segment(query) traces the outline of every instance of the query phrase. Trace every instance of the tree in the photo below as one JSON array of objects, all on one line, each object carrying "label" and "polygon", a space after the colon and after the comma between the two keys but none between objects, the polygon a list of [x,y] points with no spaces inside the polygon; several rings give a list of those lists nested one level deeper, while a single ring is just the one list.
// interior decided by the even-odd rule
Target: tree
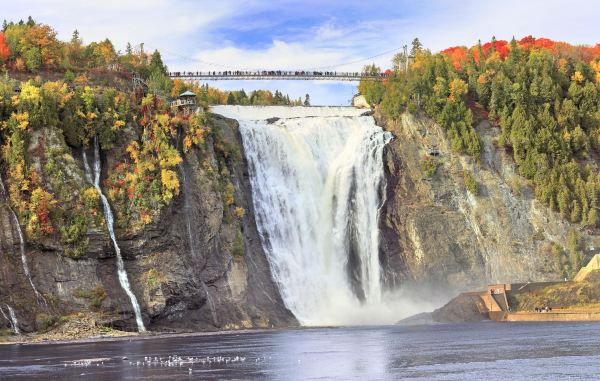
[{"label": "tree", "polygon": [[82,43],[82,41],[80,38],[79,33],[77,29],[75,29],[72,35],[71,42],[71,44],[75,45],[79,45],[79,47]]},{"label": "tree", "polygon": [[236,104],[236,100],[234,95],[233,92],[228,93],[227,102],[228,105],[232,105]]},{"label": "tree", "polygon": [[418,38],[414,38],[412,42],[412,47],[409,55],[415,57],[422,49],[422,44]]},{"label": "tree", "polygon": [[307,94],[305,95],[304,106],[310,106],[310,98],[309,94]]},{"label": "tree", "polygon": [[6,63],[8,59],[10,56],[10,49],[6,42],[4,33],[0,32],[0,63]]},{"label": "tree", "polygon": [[61,44],[56,37],[56,32],[50,26],[42,24],[36,24],[25,28],[26,29],[19,41],[20,47],[19,51],[23,56],[30,71],[34,72],[42,65],[48,68],[52,68],[57,67],[61,53]]},{"label": "tree", "polygon": [[150,68],[151,73],[159,72],[166,75],[167,73],[167,68],[164,64],[161,57],[159,50],[155,50],[151,57]]}]

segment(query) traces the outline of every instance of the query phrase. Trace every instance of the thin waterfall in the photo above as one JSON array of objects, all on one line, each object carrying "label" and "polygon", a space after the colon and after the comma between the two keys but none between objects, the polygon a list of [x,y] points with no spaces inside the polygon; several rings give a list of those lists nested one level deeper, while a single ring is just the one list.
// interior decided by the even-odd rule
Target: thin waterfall
[{"label": "thin waterfall", "polygon": [[[191,222],[189,214],[188,195],[187,178],[185,168],[182,161],[178,164],[178,168],[181,175],[183,184],[184,200],[184,213],[185,217],[188,240],[190,251],[192,258],[196,259],[198,254],[196,246],[196,242],[193,237],[192,232]],[[214,303],[213,299],[211,295],[205,282],[198,276],[201,285],[203,289],[207,296],[207,300],[211,313],[214,327],[218,327],[218,320]]]},{"label": "thin waterfall", "polygon": [[255,213],[262,244],[266,251],[273,275],[286,305],[303,325],[394,323],[399,310],[392,310],[381,288],[382,273],[379,258],[379,213],[384,182],[383,169],[383,148],[393,137],[376,125],[372,116],[362,116],[362,110],[346,107],[260,107],[216,106],[212,111],[238,120],[251,181]]},{"label": "thin waterfall", "polygon": [[139,332],[144,332],[146,331],[141,314],[141,310],[136,297],[131,289],[126,270],[124,264],[120,249],[117,242],[113,227],[114,223],[114,219],[110,205],[106,197],[103,193],[100,185],[101,167],[101,163],[99,151],[99,146],[96,138],[94,138],[94,164],[93,177],[88,163],[85,149],[83,149],[83,158],[86,180],[93,185],[99,194],[103,207],[106,222],[109,233],[116,255],[118,279],[122,288],[128,296],[134,311],[137,327]]},{"label": "thin waterfall", "polygon": [[5,303],[5,305],[8,311],[8,317],[7,315],[4,311],[2,307],[0,305],[0,312],[5,319],[10,322],[11,328],[16,335],[20,335],[20,331],[17,318],[15,313],[12,307],[9,305]]},{"label": "thin waterfall", "polygon": [[18,233],[19,241],[20,254],[23,270],[33,290],[37,300],[38,304],[42,304],[47,307],[47,302],[41,293],[37,289],[32,279],[28,264],[27,258],[25,252],[25,240],[16,214],[12,208],[9,204],[8,196],[3,181],[0,175],[0,191],[2,195],[5,200],[13,219]]}]

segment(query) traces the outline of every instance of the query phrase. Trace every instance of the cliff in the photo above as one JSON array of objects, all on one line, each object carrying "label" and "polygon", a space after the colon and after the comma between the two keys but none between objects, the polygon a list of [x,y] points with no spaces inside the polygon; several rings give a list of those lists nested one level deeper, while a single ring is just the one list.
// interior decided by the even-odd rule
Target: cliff
[{"label": "cliff", "polygon": [[[233,157],[224,165],[215,151],[214,135],[207,137],[203,148],[194,147],[182,154],[183,162],[177,166],[181,191],[153,222],[138,230],[122,227],[116,231],[133,291],[139,301],[146,326],[151,330],[171,329],[198,330],[293,326],[297,324],[294,317],[285,307],[270,274],[269,266],[258,237],[244,155]],[[94,315],[95,324],[133,331],[135,326],[131,305],[117,278],[115,255],[106,227],[101,218],[84,235],[87,242],[85,251],[72,256],[57,235],[35,240],[26,238],[25,251],[32,282],[45,300],[36,297],[21,262],[19,233],[7,201],[3,198],[0,208],[0,305],[9,304],[15,311],[22,331],[44,330],[65,316],[81,312]],[[84,181],[81,149],[68,148],[58,129],[46,127],[30,140],[28,154],[32,163],[42,141],[46,151],[54,149],[63,150],[59,164],[70,193],[79,194],[90,185]],[[244,152],[236,121],[212,115],[213,131],[218,134],[221,144],[227,144],[233,152]],[[225,171],[233,189],[236,205],[244,210],[233,219],[223,192],[222,176],[214,175]],[[128,140],[124,139],[112,149],[102,152],[103,179],[112,168]],[[123,135],[136,134],[133,129]]]},{"label": "cliff", "polygon": [[[453,153],[442,129],[427,117],[404,113],[397,121],[387,120],[376,112],[377,121],[396,136],[395,140],[386,146],[384,157],[387,187],[380,218],[381,234],[380,258],[386,265],[385,282],[388,288],[408,287],[414,290],[436,290],[440,302],[457,292],[483,288],[487,283],[541,281],[562,279],[564,275],[555,247],[564,247],[569,231],[580,231],[579,226],[566,222],[557,214],[534,199],[531,187],[515,173],[515,165],[509,154],[496,145],[500,131],[485,119],[475,126],[482,143],[482,155],[475,159]],[[579,238],[586,255],[590,255],[593,237],[581,230]]]},{"label": "cliff", "polygon": [[[483,120],[476,128],[482,142],[482,155],[475,159],[453,153],[442,129],[425,116],[405,114],[396,121],[384,119],[376,110],[375,119],[396,137],[384,148],[385,193],[380,215],[380,255],[386,289],[418,293],[431,301],[441,303],[457,292],[481,288],[489,283],[556,280],[564,277],[563,259],[554,248],[566,246],[568,233],[579,229],[536,201],[528,184],[515,174],[515,166],[509,154],[496,146],[499,130]],[[236,121],[210,114],[212,133],[200,144],[184,150],[183,136],[179,134],[176,144],[183,160],[176,168],[180,186],[179,192],[150,222],[135,228],[118,223],[126,204],[112,205],[118,220],[116,233],[132,288],[140,304],[145,325],[151,330],[200,330],[296,326],[296,319],[285,307],[272,275],[258,236],[246,161]],[[71,245],[56,233],[35,238],[25,234],[24,251],[33,284],[42,296],[37,296],[28,278],[21,258],[19,230],[5,194],[0,204],[0,308],[11,306],[15,311],[22,331],[40,331],[80,313],[95,325],[134,331],[135,323],[131,305],[117,278],[115,254],[102,215],[92,208],[91,222],[83,233],[82,245]],[[84,178],[81,148],[68,147],[59,129],[48,127],[34,130],[27,149],[28,160],[55,194],[67,201],[90,188]],[[129,125],[111,148],[102,151],[103,179],[109,179],[122,162],[124,149],[131,140],[140,140],[139,131]],[[578,238],[589,256],[595,237],[581,230]]]}]

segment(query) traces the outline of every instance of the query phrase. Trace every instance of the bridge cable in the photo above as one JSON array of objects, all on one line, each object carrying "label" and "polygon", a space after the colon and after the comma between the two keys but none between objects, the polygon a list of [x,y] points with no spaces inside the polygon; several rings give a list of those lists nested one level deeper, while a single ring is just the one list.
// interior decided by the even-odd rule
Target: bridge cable
[{"label": "bridge cable", "polygon": [[[151,44],[143,44],[162,53],[163,51],[169,55],[177,57],[187,61],[196,62],[202,63],[211,66],[215,66],[220,67],[225,69],[229,69],[241,71],[261,71],[265,69],[249,68],[244,68],[227,65],[206,61],[196,58],[189,57],[166,49],[161,49],[155,46],[150,45]],[[374,58],[380,57],[403,49],[403,47],[388,50],[384,52],[368,57],[344,63],[317,67],[305,69],[289,69],[292,71],[316,71],[325,69],[332,68],[347,66],[352,64],[370,60]]]}]

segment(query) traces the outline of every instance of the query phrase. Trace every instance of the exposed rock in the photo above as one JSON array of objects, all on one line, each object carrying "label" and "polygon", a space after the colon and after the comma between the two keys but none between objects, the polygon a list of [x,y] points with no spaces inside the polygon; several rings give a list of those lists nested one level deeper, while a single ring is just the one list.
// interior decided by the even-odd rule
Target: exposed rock
[{"label": "exposed rock", "polygon": [[353,96],[352,100],[352,104],[354,107],[361,108],[371,108],[371,105],[369,104],[364,96],[360,94],[357,94]]},{"label": "exposed rock", "polygon": [[[204,152],[194,148],[188,151],[181,167],[185,175],[180,194],[168,207],[163,208],[159,219],[135,234],[117,230],[117,236],[133,291],[138,298],[146,326],[151,330],[172,329],[199,330],[294,326],[298,323],[284,305],[271,276],[270,269],[257,232],[245,159],[243,154],[234,162],[230,178],[235,188],[236,203],[246,210],[242,218],[229,218],[225,214],[217,176],[213,174],[218,159],[208,140]],[[26,250],[34,284],[49,300],[48,306],[38,305],[23,271],[18,253],[18,236],[5,203],[0,208],[0,302],[8,302],[15,308],[22,331],[42,330],[39,316],[57,316],[97,309],[104,311],[99,324],[134,331],[135,321],[129,300],[118,282],[114,253],[106,229],[91,229],[88,233],[89,242],[85,253],[78,259],[67,257],[57,237],[34,243],[28,242]],[[213,115],[214,126],[228,143],[243,153],[242,141],[235,121]],[[85,187],[79,151],[65,157],[75,194]],[[106,295],[103,300],[80,296],[95,287]],[[104,170],[115,163],[110,152],[103,155]],[[233,248],[236,243],[241,244],[241,251],[234,257]],[[44,131],[46,147],[53,143]],[[188,219],[191,227],[191,235],[186,231]],[[0,325],[7,325],[0,316]]]},{"label": "exposed rock", "polygon": [[484,320],[488,320],[488,314],[484,311],[486,310],[482,300],[478,293],[464,293],[449,301],[447,304],[431,313],[431,317],[434,322],[446,323],[469,322],[474,322]]},{"label": "exposed rock", "polygon": [[[485,121],[476,126],[482,140],[482,155],[476,160],[453,154],[441,128],[427,118],[404,115],[398,123],[384,120],[375,113],[378,122],[397,137],[384,150],[384,161],[387,184],[380,216],[380,257],[384,270],[383,282],[388,289],[417,288],[423,296],[433,289],[439,300],[457,292],[481,288],[489,283],[544,281],[560,278],[547,247],[550,242],[564,244],[568,230],[574,227],[534,199],[531,188],[516,176],[513,160],[495,144],[499,131]],[[236,121],[213,115],[214,126],[228,144],[241,153],[227,170],[235,191],[236,205],[244,209],[243,216],[231,217],[224,205],[217,163],[219,159],[209,136],[203,151],[193,148],[186,153],[179,169],[181,192],[152,224],[135,233],[116,230],[132,288],[140,303],[146,326],[152,330],[202,330],[294,326],[298,323],[285,307],[271,273],[257,230],[247,169]],[[26,251],[33,282],[48,301],[48,306],[39,304],[24,273],[19,254],[19,237],[5,199],[0,205],[0,303],[8,303],[15,309],[22,332],[40,330],[44,321],[81,311],[99,310],[97,324],[131,330],[136,328],[129,299],[121,288],[117,276],[115,257],[105,226],[95,224],[87,233],[88,242],[86,251],[77,259],[67,256],[58,236],[27,242]],[[74,196],[85,188],[80,152],[62,153],[65,180]],[[35,151],[58,144],[56,132],[50,128],[35,135],[29,148],[33,166],[41,170],[44,163],[35,158]],[[433,177],[426,177],[419,163],[434,145],[440,165]],[[471,173],[479,186],[478,196],[470,194],[464,183],[463,171]],[[445,316],[470,315],[473,311],[460,309],[444,310]],[[103,156],[104,170],[115,164],[114,155],[106,151]],[[590,242],[591,237],[582,231],[583,240]],[[10,324],[0,316],[0,327]]]},{"label": "exposed rock", "polygon": [[[565,246],[567,230],[578,227],[565,222],[558,215],[534,199],[531,188],[515,174],[515,166],[512,158],[496,145],[499,130],[483,120],[476,128],[482,139],[482,155],[476,160],[453,153],[442,129],[430,119],[406,114],[397,122],[385,120],[377,114],[378,123],[395,135],[396,139],[385,147],[384,160],[387,183],[386,198],[380,217],[381,236],[380,257],[385,269],[384,283],[392,289],[402,286],[427,287],[448,294],[482,288],[489,283],[519,282],[557,280],[561,278],[552,261],[548,243],[555,242]],[[441,164],[433,176],[427,177],[420,168],[420,160],[428,155],[428,149],[436,145],[436,160]],[[479,194],[474,196],[466,188],[463,177],[464,170],[470,172],[477,182]],[[583,239],[590,243],[590,237],[583,232]]]}]

